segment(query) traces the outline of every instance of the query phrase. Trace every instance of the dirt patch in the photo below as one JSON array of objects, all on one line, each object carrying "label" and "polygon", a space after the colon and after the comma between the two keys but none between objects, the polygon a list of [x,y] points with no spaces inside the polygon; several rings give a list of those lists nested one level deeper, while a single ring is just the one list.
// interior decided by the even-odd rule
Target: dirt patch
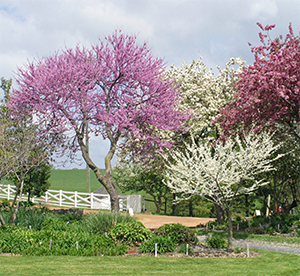
[{"label": "dirt patch", "polygon": [[180,223],[188,227],[194,228],[200,225],[206,225],[208,222],[216,220],[213,218],[208,218],[188,217],[167,216],[156,215],[146,214],[134,214],[134,217],[143,224],[146,228],[151,229],[156,229],[165,224]]}]

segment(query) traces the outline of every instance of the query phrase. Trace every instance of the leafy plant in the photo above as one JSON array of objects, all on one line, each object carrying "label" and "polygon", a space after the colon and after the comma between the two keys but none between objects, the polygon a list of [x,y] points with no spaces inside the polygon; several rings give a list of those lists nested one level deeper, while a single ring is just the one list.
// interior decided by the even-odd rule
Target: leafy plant
[{"label": "leafy plant", "polygon": [[175,248],[175,245],[173,239],[169,236],[159,236],[155,235],[145,242],[142,243],[140,249],[141,252],[144,253],[154,253],[155,251],[155,244],[157,244],[157,253],[161,254],[162,253],[170,252],[174,252]]},{"label": "leafy plant", "polygon": [[136,222],[128,222],[130,223],[122,222],[124,223],[119,223],[109,231],[109,236],[114,240],[123,243],[131,245],[138,245],[142,242],[146,240],[151,236],[151,232],[142,225],[144,224],[134,221]]},{"label": "leafy plant", "polygon": [[[177,249],[178,252],[181,253],[186,253],[187,249],[187,244],[182,243]],[[194,252],[193,248],[190,246],[188,246],[188,254],[193,254]]]},{"label": "leafy plant", "polygon": [[227,244],[226,239],[218,235],[211,235],[213,236],[208,236],[206,241],[207,241],[208,246],[212,248],[226,248],[227,246]]},{"label": "leafy plant", "polygon": [[187,227],[179,223],[175,223],[177,224],[166,224],[155,230],[154,231],[153,233],[158,236],[162,236],[166,237],[166,236],[170,237],[175,244],[183,244],[181,243],[195,244],[197,241],[194,231]]},{"label": "leafy plant", "polygon": [[83,232],[78,229],[77,231],[72,230],[70,231],[44,230],[39,231],[22,228],[7,226],[9,227],[2,227],[0,234],[0,252],[12,253],[16,254],[42,256],[43,255],[73,255],[82,256],[105,255],[120,255],[126,253],[126,246],[116,244],[109,238],[102,235],[92,235],[86,232]]},{"label": "leafy plant", "polygon": [[102,234],[107,233],[109,232],[111,228],[115,227],[118,223],[127,222],[134,222],[135,220],[136,219],[127,214],[126,215],[121,213],[111,212],[102,212],[100,211],[99,213],[87,215],[83,217],[82,226],[84,229],[94,234]]}]

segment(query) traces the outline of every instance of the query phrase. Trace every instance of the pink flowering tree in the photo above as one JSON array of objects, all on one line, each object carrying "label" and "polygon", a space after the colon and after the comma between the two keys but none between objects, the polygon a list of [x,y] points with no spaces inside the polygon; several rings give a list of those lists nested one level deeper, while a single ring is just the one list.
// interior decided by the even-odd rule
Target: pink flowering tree
[{"label": "pink flowering tree", "polygon": [[252,66],[244,67],[239,79],[235,85],[237,90],[234,101],[221,111],[222,116],[215,120],[221,122],[224,131],[226,136],[233,135],[240,130],[251,129],[255,125],[257,130],[273,127],[283,132],[292,134],[296,139],[300,140],[300,41],[300,37],[294,35],[291,25],[289,27],[289,32],[284,39],[281,35],[274,40],[270,40],[269,31],[273,29],[275,25],[268,26],[263,27],[259,22],[258,25],[262,30],[259,35],[262,45],[252,48],[255,57],[255,61]]},{"label": "pink flowering tree", "polygon": [[[113,180],[111,161],[118,147],[126,145],[126,140],[131,139],[131,152],[147,154],[149,150],[158,149],[170,146],[171,142],[160,137],[158,130],[176,131],[181,128],[185,116],[179,112],[177,107],[178,95],[171,81],[165,80],[165,66],[162,59],[154,58],[147,44],[137,45],[135,36],[124,35],[121,31],[116,31],[113,35],[108,37],[98,45],[93,46],[89,49],[78,46],[74,49],[68,49],[29,64],[24,68],[19,70],[16,77],[18,86],[12,94],[9,104],[10,108],[15,111],[16,116],[22,116],[26,113],[33,114],[44,128],[44,132],[51,136],[63,135],[64,139],[60,139],[61,154],[74,158],[76,152],[81,151],[83,157],[87,164],[95,174],[100,183],[105,187],[111,198],[111,208],[114,212],[119,210],[118,191]],[[85,139],[86,134],[100,136],[111,141],[105,160],[105,175],[100,170],[89,155]]]}]

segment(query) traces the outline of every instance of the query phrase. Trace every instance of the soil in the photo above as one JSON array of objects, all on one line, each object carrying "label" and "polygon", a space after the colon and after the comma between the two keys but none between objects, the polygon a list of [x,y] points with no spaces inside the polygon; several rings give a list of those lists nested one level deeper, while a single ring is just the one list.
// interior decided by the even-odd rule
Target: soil
[{"label": "soil", "polygon": [[165,224],[178,223],[180,223],[185,226],[193,228],[197,227],[201,225],[206,225],[208,222],[216,220],[213,218],[208,218],[188,217],[168,216],[157,215],[145,214],[134,214],[134,217],[136,217],[138,221],[142,222],[145,227],[149,229],[156,229]]}]

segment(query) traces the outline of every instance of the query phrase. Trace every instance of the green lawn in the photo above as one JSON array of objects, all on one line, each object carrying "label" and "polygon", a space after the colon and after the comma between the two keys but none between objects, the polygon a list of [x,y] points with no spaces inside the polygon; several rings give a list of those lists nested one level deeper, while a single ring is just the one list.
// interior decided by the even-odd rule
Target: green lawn
[{"label": "green lawn", "polygon": [[[238,239],[243,239],[260,241],[267,242],[283,243],[290,244],[299,244],[300,247],[300,238],[298,237],[292,237],[272,236],[265,234],[266,235],[250,234],[239,232],[233,232],[233,238]],[[202,235],[214,234],[227,238],[229,234],[225,231],[219,231],[217,232],[213,231],[199,230],[197,234]]]},{"label": "green lawn", "polygon": [[269,275],[285,275],[289,276],[296,275],[300,275],[300,256],[296,255],[275,253],[274,252],[258,251],[263,252],[263,256],[252,258],[243,259],[227,258],[198,258],[152,257],[80,257],[62,256],[56,257],[52,256],[40,257],[0,257],[0,275],[207,275],[211,276],[216,275],[220,275],[224,276],[229,275],[260,275],[264,276]]},{"label": "green lawn", "polygon": [[[84,169],[80,169],[64,170],[58,169],[52,171],[51,176],[49,180],[51,184],[50,189],[53,190],[76,191],[81,192],[87,192],[86,170]],[[100,188],[100,184],[96,178],[94,173],[90,170],[90,181],[91,191],[94,191]]]},{"label": "green lawn", "polygon": [[[87,192],[86,171],[85,169],[78,169],[66,170],[56,169],[52,171],[51,176],[49,180],[51,184],[49,189],[52,190],[75,191],[82,192]],[[90,170],[90,183],[92,192],[96,190],[101,187],[101,185],[96,178],[94,173]],[[130,192],[126,192],[124,193],[120,191],[121,195],[136,194],[144,196],[147,199],[152,199],[152,197],[143,191],[139,192],[134,191]],[[150,210],[154,212],[156,209],[153,202],[149,203],[147,201],[146,206],[147,209],[150,205]],[[101,170],[104,172],[104,169]]]}]

